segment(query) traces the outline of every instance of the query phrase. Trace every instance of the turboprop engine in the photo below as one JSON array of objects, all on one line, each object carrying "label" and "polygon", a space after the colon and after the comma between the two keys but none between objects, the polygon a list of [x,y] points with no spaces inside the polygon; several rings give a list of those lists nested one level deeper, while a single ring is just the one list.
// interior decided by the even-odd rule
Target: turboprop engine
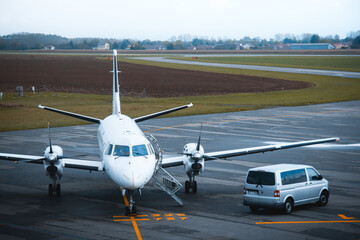
[{"label": "turboprop engine", "polygon": [[44,154],[44,167],[46,172],[46,176],[50,176],[50,177],[54,182],[58,178],[60,179],[62,175],[63,171],[63,168],[61,160],[63,157],[63,151],[61,147],[56,145],[50,145],[45,149]]},{"label": "turboprop engine", "polygon": [[195,176],[199,175],[199,173],[204,171],[204,157],[203,159],[204,154],[204,150],[202,146],[197,144],[198,143],[189,143],[185,145],[183,150],[183,154],[187,156],[187,161],[184,161],[185,170],[189,177],[189,178]]},{"label": "turboprop engine", "polygon": [[61,147],[56,145],[52,146],[50,144],[44,151],[44,158],[49,162],[56,162],[59,160],[59,156],[61,158],[63,155],[63,151]]},{"label": "turboprop engine", "polygon": [[43,162],[46,175],[47,176],[49,176],[52,181],[53,182],[49,184],[49,188],[48,190],[49,196],[52,196],[55,192],[59,197],[61,193],[60,183],[56,182],[61,179],[63,172],[63,165],[61,159],[64,158],[63,153],[63,151],[61,147],[56,145],[52,145],[51,141],[50,130],[50,123],[48,123],[49,139],[49,145],[44,151],[44,158]]}]

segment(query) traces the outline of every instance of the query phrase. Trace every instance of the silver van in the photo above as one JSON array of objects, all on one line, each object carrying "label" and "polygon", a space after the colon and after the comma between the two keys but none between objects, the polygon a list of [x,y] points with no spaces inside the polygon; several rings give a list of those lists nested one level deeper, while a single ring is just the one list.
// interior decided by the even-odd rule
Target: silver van
[{"label": "silver van", "polygon": [[256,211],[260,208],[282,208],[286,214],[290,214],[295,206],[310,203],[317,203],[321,206],[325,206],[327,204],[329,197],[329,185],[327,180],[320,175],[316,169],[311,166],[295,164],[276,164],[278,165],[273,165],[249,169],[245,179],[244,190],[243,204],[250,207],[251,211]]}]

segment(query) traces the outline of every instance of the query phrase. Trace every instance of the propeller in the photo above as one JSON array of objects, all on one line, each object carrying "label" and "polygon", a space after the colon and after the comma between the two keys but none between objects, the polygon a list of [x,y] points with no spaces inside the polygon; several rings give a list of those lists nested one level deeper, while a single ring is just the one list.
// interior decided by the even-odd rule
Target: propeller
[{"label": "propeller", "polygon": [[201,150],[200,149],[201,135],[202,131],[202,127],[203,123],[201,123],[200,133],[199,136],[197,145],[196,150],[197,151]]},{"label": "propeller", "polygon": [[51,140],[51,135],[50,126],[50,122],[48,122],[48,128],[49,142],[50,149],[49,153],[52,154],[53,152]]}]

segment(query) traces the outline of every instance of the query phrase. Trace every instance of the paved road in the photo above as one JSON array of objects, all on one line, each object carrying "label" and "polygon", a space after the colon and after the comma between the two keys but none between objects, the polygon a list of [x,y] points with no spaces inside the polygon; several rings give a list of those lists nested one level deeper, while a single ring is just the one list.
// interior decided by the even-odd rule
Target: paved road
[{"label": "paved road", "polygon": [[333,76],[351,78],[360,78],[360,72],[335,71],[329,70],[308,69],[296,68],[275,67],[265,66],[248,65],[236,64],[214,63],[204,62],[190,61],[180,60],[168,59],[164,57],[132,57],[132,59],[136,59],[148,61],[161,62],[168,63],[183,64],[190,65],[207,66],[211,67],[234,68],[238,69],[259,70],[264,71],[283,72],[290,73],[309,74],[316,75]]},{"label": "paved road", "polygon": [[[71,169],[65,169],[62,184],[62,196],[58,198],[47,198],[47,185],[49,181],[41,165],[27,164],[17,164],[0,160],[0,239],[140,239],[136,232],[144,239],[265,239],[275,237],[279,239],[360,239],[360,222],[351,222],[360,220],[360,162],[360,101],[346,102],[296,107],[284,107],[252,111],[161,119],[153,119],[140,124],[141,128],[158,139],[166,154],[172,155],[182,151],[182,147],[187,143],[197,141],[201,121],[205,123],[203,127],[202,144],[206,151],[213,151],[243,147],[258,146],[275,142],[287,142],[330,137],[340,137],[342,142],[245,156],[231,160],[219,160],[206,163],[205,172],[198,179],[198,194],[185,194],[183,189],[177,194],[184,202],[184,206],[180,207],[167,195],[151,186],[146,186],[142,192],[142,197],[136,194],[135,198],[140,214],[132,219],[122,216],[124,211],[124,201],[118,188],[105,174]],[[325,207],[310,205],[295,208],[294,213],[288,216],[272,210],[265,210],[253,215],[247,207],[242,205],[242,192],[245,173],[249,168],[264,165],[277,163],[302,163],[312,165],[319,170],[322,175],[330,181],[331,193],[329,204]],[[66,155],[87,154],[87,159],[97,160],[96,125],[52,128],[53,143],[62,146]],[[40,154],[47,145],[47,128],[34,130],[18,131],[0,133],[0,152]],[[182,166],[167,170],[183,183],[186,179]],[[267,225],[259,224],[265,222],[277,223]]]}]

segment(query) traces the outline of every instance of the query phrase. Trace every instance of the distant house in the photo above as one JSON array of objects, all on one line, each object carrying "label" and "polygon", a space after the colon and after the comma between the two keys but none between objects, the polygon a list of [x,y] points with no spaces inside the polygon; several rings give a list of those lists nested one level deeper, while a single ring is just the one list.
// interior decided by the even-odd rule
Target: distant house
[{"label": "distant house", "polygon": [[307,44],[291,44],[290,47],[291,50],[309,50],[326,49],[335,49],[335,46],[333,44],[329,43],[311,43]]},{"label": "distant house", "polygon": [[55,46],[51,45],[48,45],[44,47],[44,50],[55,50]]},{"label": "distant house", "polygon": [[198,45],[195,50],[210,50],[214,49],[214,46],[208,45]]},{"label": "distant house", "polygon": [[349,45],[348,44],[336,43],[338,44],[333,44],[336,48],[337,49],[348,49],[349,47]]},{"label": "distant house", "polygon": [[109,43],[98,43],[98,46],[93,48],[93,50],[109,50],[110,46]]},{"label": "distant house", "polygon": [[276,44],[278,45],[274,45],[273,48],[275,50],[286,50],[290,49],[290,44]]},{"label": "distant house", "polygon": [[243,45],[242,44],[242,48],[246,50],[251,49],[249,48],[254,48],[255,46],[251,43],[247,43]]}]

